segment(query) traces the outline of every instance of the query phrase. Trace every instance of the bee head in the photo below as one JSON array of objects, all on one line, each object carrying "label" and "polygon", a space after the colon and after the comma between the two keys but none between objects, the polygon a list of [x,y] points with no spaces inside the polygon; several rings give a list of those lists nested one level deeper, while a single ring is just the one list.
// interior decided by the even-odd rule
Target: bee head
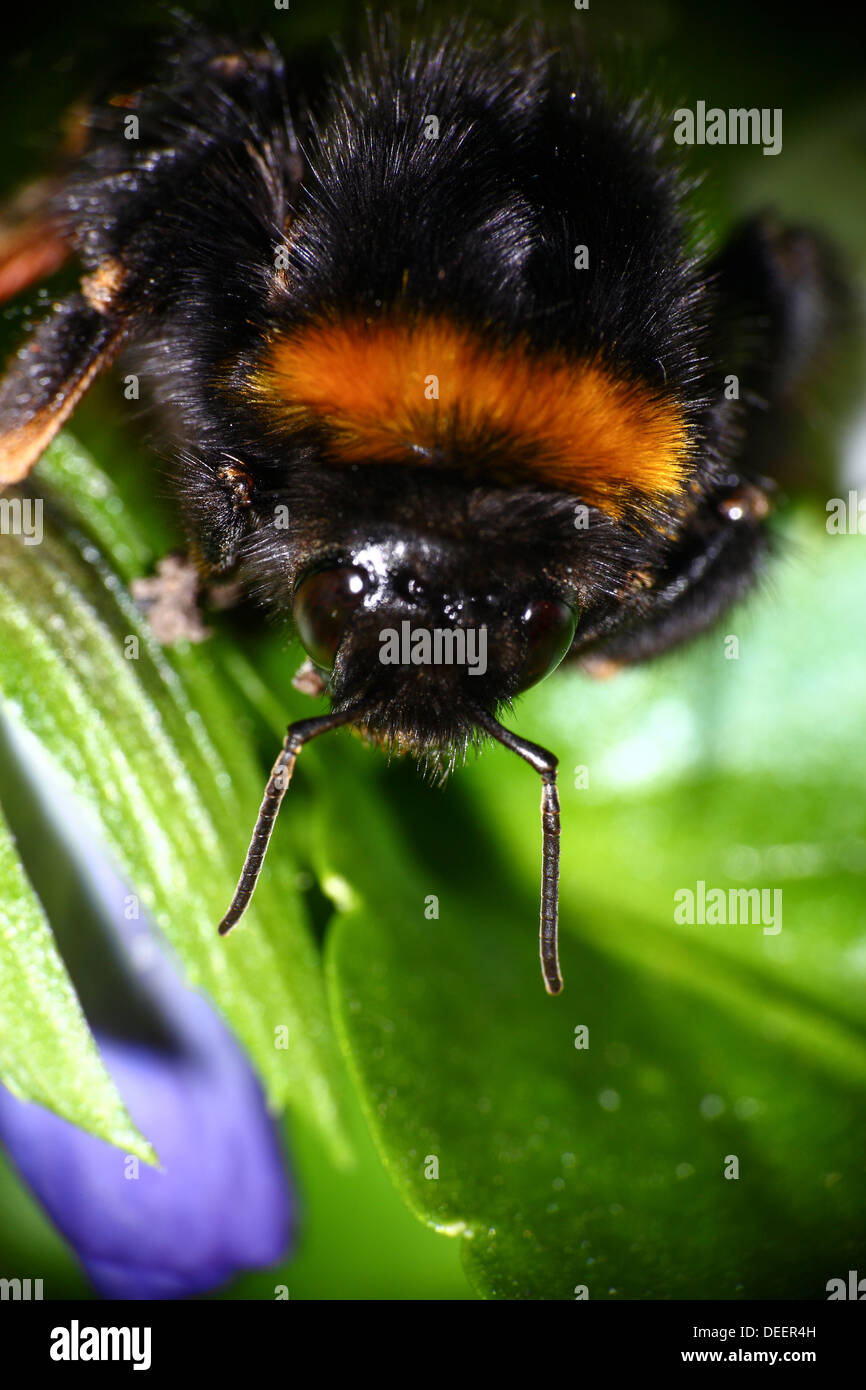
[{"label": "bee head", "polygon": [[463,543],[403,529],[309,555],[294,584],[292,610],[299,637],[312,660],[328,677],[331,712],[291,724],[268,782],[242,874],[219,931],[226,933],[239,921],[253,893],[273,826],[300,751],[311,739],[350,723],[384,746],[413,754],[444,776],[473,738],[492,737],[530,764],[542,779],[542,880],[540,914],[540,952],[545,987],[554,995],[563,988],[557,953],[559,821],[555,755],[505,729],[496,718],[497,707],[550,674],[570,649],[576,630],[575,596],[515,556],[509,573],[488,564]]},{"label": "bee head", "polygon": [[333,708],[361,710],[358,721],[378,741],[427,755],[464,749],[481,711],[488,713],[551,673],[570,649],[577,619],[573,599],[528,573],[509,574],[507,586],[480,572],[464,547],[423,536],[409,538],[404,534],[359,544],[349,551],[320,558],[302,573],[294,589],[293,614],[301,640],[312,661],[328,675]]}]

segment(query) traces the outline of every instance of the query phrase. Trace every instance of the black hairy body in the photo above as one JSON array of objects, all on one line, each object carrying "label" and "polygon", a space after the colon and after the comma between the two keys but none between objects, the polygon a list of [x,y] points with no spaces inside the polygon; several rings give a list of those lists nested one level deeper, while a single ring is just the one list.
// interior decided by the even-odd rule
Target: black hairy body
[{"label": "black hairy body", "polygon": [[[169,414],[178,443],[177,489],[194,555],[211,574],[235,568],[253,598],[288,614],[312,576],[348,576],[356,588],[309,588],[313,631],[327,607],[325,668],[333,714],[444,768],[478,735],[496,733],[495,715],[546,669],[544,643],[568,630],[560,656],[595,664],[645,660],[708,627],[749,587],[766,551],[772,480],[798,380],[822,349],[834,279],[824,252],[808,234],[755,219],[714,255],[695,233],[687,211],[689,187],[666,146],[664,125],[644,99],[616,100],[583,63],[532,38],[499,37],[461,25],[430,41],[402,47],[385,26],[356,65],[342,64],[313,93],[296,92],[273,45],[242,47],[193,32],[167,60],[152,85],[93,112],[91,144],[66,181],[56,214],[85,271],[81,291],[41,326],[1,387],[0,478],[20,476],[99,367],[125,345],[134,346],[143,379]],[[371,360],[398,401],[407,390],[387,343],[447,343],[471,365],[477,398],[441,410],[428,435],[391,438],[395,414],[372,423],[351,381]],[[558,382],[573,366],[600,434],[610,436],[615,476],[604,478],[550,415],[557,450],[520,433],[532,396],[503,406],[495,377],[513,356],[525,382]],[[414,627],[484,628],[490,637],[487,667],[382,665],[380,634],[408,619]],[[334,410],[279,397],[307,342],[329,342],[344,344],[345,364],[328,363]],[[632,408],[662,431],[657,474],[634,463]],[[551,780],[555,759],[509,735],[512,745]],[[387,439],[387,449],[362,451],[365,437]],[[436,380],[457,358],[429,361]]]}]

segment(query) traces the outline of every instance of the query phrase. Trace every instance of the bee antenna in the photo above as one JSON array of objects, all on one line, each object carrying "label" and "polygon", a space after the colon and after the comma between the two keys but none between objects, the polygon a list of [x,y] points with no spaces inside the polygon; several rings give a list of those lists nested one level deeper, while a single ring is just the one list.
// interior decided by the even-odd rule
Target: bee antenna
[{"label": "bee antenna", "polygon": [[360,715],[356,708],[294,722],[288,727],[282,750],[273,767],[264,794],[241,874],[230,905],[218,928],[219,935],[226,935],[242,917],[253,895],[280,807],[290,782],[299,751],[312,739],[354,720]]},{"label": "bee antenna", "polygon": [[562,991],[563,983],[558,957],[558,895],[560,844],[560,806],[556,781],[557,757],[547,750],[514,734],[499,723],[493,716],[482,710],[475,710],[475,720],[489,735],[530,764],[542,777],[541,811],[542,833],[542,866],[540,908],[540,957],[545,989],[554,996]]}]

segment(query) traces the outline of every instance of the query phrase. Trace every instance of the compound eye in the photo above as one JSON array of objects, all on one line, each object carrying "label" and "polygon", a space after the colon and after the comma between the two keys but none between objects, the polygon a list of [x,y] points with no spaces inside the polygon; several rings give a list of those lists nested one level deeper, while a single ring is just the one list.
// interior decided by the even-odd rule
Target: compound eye
[{"label": "compound eye", "polygon": [[562,601],[554,599],[543,599],[532,602],[525,610],[522,619],[527,645],[525,658],[516,693],[520,693],[543,680],[559,665],[571,646],[575,634],[576,618],[574,611]]},{"label": "compound eye", "polygon": [[301,641],[306,651],[315,664],[327,670],[331,669],[349,619],[371,587],[370,578],[365,570],[357,566],[345,566],[317,571],[302,579],[295,592],[293,606],[294,617]]}]

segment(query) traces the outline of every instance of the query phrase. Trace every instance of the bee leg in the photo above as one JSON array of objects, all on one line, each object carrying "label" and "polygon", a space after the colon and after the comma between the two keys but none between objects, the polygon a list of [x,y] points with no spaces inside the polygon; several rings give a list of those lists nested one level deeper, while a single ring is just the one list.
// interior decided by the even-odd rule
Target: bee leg
[{"label": "bee leg", "polygon": [[732,479],[722,494],[706,500],[684,531],[659,576],[634,607],[626,625],[611,636],[574,653],[589,674],[610,675],[620,666],[653,658],[713,627],[751,588],[771,545],[765,521],[771,509],[768,495],[749,481]]},{"label": "bee leg", "polygon": [[13,359],[0,383],[0,487],[19,481],[27,475],[97,375],[115,356],[125,335],[125,316],[93,306],[84,294],[76,293],[60,304],[35,330]]},{"label": "bee leg", "polygon": [[56,194],[55,184],[47,179],[26,186],[0,214],[0,305],[38,281],[60,269],[70,256],[70,247],[51,212],[52,199]]},{"label": "bee leg", "polygon": [[[816,486],[815,459],[798,456],[796,435],[817,388],[825,395],[839,375],[840,349],[854,331],[853,297],[837,257],[817,233],[805,228],[780,226],[768,217],[755,217],[739,226],[709,267],[716,301],[712,351],[726,382],[736,378],[738,403],[724,396],[721,382],[717,417],[732,416],[738,435],[734,469],[749,478],[771,477],[785,483]],[[839,406],[821,414],[842,414],[844,397],[840,395]]]}]

